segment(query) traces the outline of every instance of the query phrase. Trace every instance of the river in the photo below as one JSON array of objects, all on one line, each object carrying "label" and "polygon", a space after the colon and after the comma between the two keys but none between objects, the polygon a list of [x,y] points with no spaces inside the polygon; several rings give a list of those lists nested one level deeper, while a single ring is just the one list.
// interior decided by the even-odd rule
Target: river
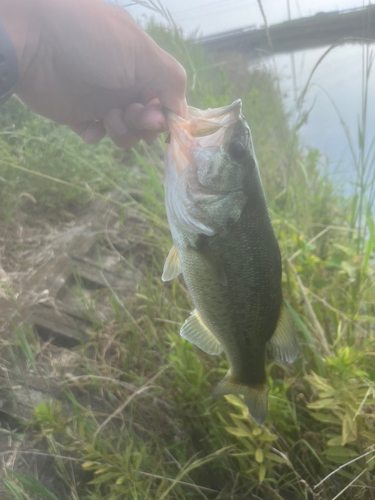
[{"label": "river", "polygon": [[[362,101],[363,65],[363,56],[366,50],[360,45],[352,44],[337,47],[330,52],[315,71],[308,91],[304,100],[303,109],[307,110],[312,107],[307,123],[301,127],[300,134],[305,145],[310,147],[317,148],[323,153],[322,168],[328,169],[327,173],[332,176],[337,184],[342,186],[347,194],[353,191],[353,182],[356,176],[353,159],[345,132],[337,112],[330,99],[334,101],[346,125],[351,136],[355,153],[359,153],[358,138],[358,124],[361,119]],[[305,50],[287,54],[276,54],[273,59],[263,60],[262,63],[277,71],[287,110],[292,112],[296,105],[296,96],[301,93],[316,63],[328,47]],[[375,67],[369,76],[367,115],[367,148],[375,136]],[[294,57],[295,77],[293,79],[293,59]],[[374,55],[374,48],[370,47],[370,54]]]}]

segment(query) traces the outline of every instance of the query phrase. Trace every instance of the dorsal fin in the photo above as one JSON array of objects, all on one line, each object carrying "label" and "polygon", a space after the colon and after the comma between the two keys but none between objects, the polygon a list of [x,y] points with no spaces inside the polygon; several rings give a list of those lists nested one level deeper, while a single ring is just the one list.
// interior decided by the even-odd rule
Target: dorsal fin
[{"label": "dorsal fin", "polygon": [[180,334],[183,338],[196,345],[205,352],[212,355],[219,355],[223,350],[221,345],[214,335],[205,325],[200,317],[198,312],[194,310],[185,322],[181,329]]},{"label": "dorsal fin", "polygon": [[171,280],[177,277],[181,272],[181,267],[179,257],[175,245],[173,245],[168,255],[164,265],[162,277],[162,281],[166,282]]},{"label": "dorsal fin", "polygon": [[282,363],[293,363],[298,354],[298,345],[293,320],[284,302],[283,301],[281,308],[280,314],[276,329],[273,335],[267,344],[268,350],[275,361]]}]

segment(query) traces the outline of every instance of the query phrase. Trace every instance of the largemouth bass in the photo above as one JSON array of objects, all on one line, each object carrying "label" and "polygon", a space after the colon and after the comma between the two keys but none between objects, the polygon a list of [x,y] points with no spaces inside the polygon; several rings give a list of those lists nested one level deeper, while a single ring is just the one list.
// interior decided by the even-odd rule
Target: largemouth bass
[{"label": "largemouth bass", "polygon": [[217,355],[224,351],[230,363],[229,372],[213,391],[213,397],[229,394],[242,394],[250,413],[257,423],[262,424],[266,418],[268,387],[265,370],[266,349],[276,361],[291,363],[296,359],[298,349],[292,322],[283,300],[281,284],[281,260],[279,248],[272,227],[249,128],[241,112],[241,101],[237,100],[229,106],[203,111],[190,107],[187,121],[169,112],[168,118],[171,134],[165,157],[166,170],[165,189],[167,215],[174,244],[165,263],[162,279],[167,282],[182,273],[193,302],[195,309],[181,328],[181,336],[208,353]]}]

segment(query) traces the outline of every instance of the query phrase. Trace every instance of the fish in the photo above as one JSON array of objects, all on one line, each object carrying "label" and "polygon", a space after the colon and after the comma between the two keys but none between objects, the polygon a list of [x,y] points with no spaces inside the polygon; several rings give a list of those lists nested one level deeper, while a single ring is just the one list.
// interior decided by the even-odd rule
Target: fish
[{"label": "fish", "polygon": [[173,243],[163,268],[162,281],[167,282],[182,274],[195,308],[181,328],[180,335],[208,354],[218,355],[224,352],[229,362],[229,371],[211,395],[217,397],[230,394],[241,395],[253,419],[260,425],[266,420],[268,406],[267,399],[269,389],[265,369],[266,353],[280,363],[291,363],[297,358],[298,348],[293,321],[283,299],[282,288],[282,263],[279,247],[272,226],[250,130],[242,113],[241,99],[227,106],[205,110],[189,107],[187,119],[167,111],[167,119],[171,136],[165,154],[165,200],[167,216]]}]

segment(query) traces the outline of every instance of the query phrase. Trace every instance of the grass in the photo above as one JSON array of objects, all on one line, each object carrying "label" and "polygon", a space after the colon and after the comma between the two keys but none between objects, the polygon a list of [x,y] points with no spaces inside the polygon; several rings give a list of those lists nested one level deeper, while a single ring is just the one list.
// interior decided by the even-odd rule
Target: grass
[{"label": "grass", "polygon": [[[200,108],[223,105],[240,96],[253,136],[273,223],[283,258],[283,281],[285,294],[299,333],[300,356],[293,366],[269,365],[269,414],[265,426],[254,425],[241,401],[232,396],[213,401],[208,394],[228,369],[225,357],[209,357],[179,336],[179,327],[193,307],[181,279],[166,285],[159,278],[171,242],[164,209],[162,156],[163,142],[140,146],[130,152],[117,151],[107,139],[96,147],[86,146],[70,132],[26,111],[17,101],[8,102],[1,117],[1,224],[5,238],[20,213],[59,213],[63,210],[78,210],[91,199],[104,196],[115,184],[125,191],[141,189],[144,195],[141,205],[131,198],[125,203],[148,221],[141,242],[152,250],[135,293],[130,297],[123,297],[109,287],[106,320],[97,320],[95,297],[87,303],[86,314],[94,319],[90,342],[70,352],[68,365],[57,365],[64,395],[61,403],[52,400],[35,405],[32,416],[9,431],[13,449],[48,454],[60,483],[58,490],[43,483],[43,477],[12,471],[11,464],[4,468],[4,493],[13,499],[145,500],[182,499],[349,499],[374,497],[374,369],[375,271],[373,260],[375,239],[373,222],[366,207],[372,191],[364,191],[363,179],[372,175],[365,169],[366,158],[371,158],[373,142],[365,154],[365,121],[361,121],[359,192],[350,201],[337,194],[319,167],[320,151],[302,151],[298,138],[299,123],[292,127],[282,105],[273,74],[263,71],[248,73],[237,58],[228,74],[191,42],[183,42],[175,29],[169,32],[151,23],[149,30],[158,43],[176,56],[189,71],[188,102]],[[44,347],[36,333],[20,328],[6,349],[12,353],[13,363],[32,373],[38,366],[45,381],[54,374]]]}]

